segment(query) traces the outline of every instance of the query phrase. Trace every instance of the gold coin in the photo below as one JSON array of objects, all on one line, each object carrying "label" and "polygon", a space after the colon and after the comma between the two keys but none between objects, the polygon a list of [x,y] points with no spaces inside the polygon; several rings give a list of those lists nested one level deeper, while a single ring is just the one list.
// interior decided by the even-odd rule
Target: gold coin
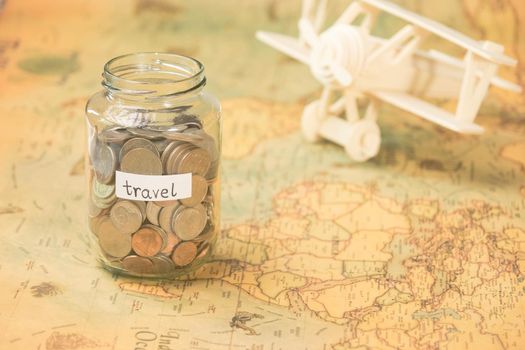
[{"label": "gold coin", "polygon": [[108,261],[110,261],[112,266],[116,266],[121,267],[120,260],[123,258],[121,257],[114,257],[107,254],[103,251],[100,251],[101,255]]},{"label": "gold coin", "polygon": [[189,173],[196,174],[201,176],[205,176],[209,168],[211,163],[210,155],[205,149],[195,147],[191,150],[187,152],[181,160],[176,165],[176,173]]},{"label": "gold coin", "polygon": [[154,202],[147,202],[146,209],[146,216],[149,221],[151,224],[159,226],[159,215],[162,208],[162,206],[158,205]]},{"label": "gold coin", "polygon": [[167,241],[166,245],[162,250],[161,252],[162,254],[171,255],[175,246],[182,241],[175,235],[176,234],[170,233],[168,234],[167,235]]},{"label": "gold coin", "polygon": [[145,225],[132,235],[132,247],[136,254],[140,256],[147,257],[151,257],[157,255],[164,247],[167,240],[166,234],[159,227],[151,225]]},{"label": "gold coin", "polygon": [[216,144],[215,139],[205,132],[205,130],[192,128],[185,131],[185,134],[188,135],[190,134],[194,136],[193,140],[188,142],[192,143],[196,146],[205,149],[210,155],[212,161],[219,160],[219,153],[218,148]]},{"label": "gold coin", "polygon": [[88,200],[88,216],[91,218],[99,216],[103,210],[103,208],[101,208],[94,203],[93,200]]},{"label": "gold coin", "polygon": [[151,257],[150,259],[153,265],[153,272],[157,274],[166,274],[170,272],[174,269],[175,269],[175,266],[172,260],[168,257],[161,255],[157,255],[159,256]]},{"label": "gold coin", "polygon": [[178,201],[177,204],[167,207],[163,207],[160,212],[159,215],[159,224],[162,229],[167,233],[173,233],[172,228],[172,222],[175,211],[179,206]]},{"label": "gold coin", "polygon": [[215,181],[219,175],[220,161],[219,159],[218,159],[211,162],[210,167],[208,171],[205,176],[208,181]]},{"label": "gold coin", "polygon": [[138,206],[141,211],[143,219],[143,222],[146,218],[146,209],[147,205],[145,201],[137,201],[133,200],[132,202]]},{"label": "gold coin", "polygon": [[169,200],[167,201],[156,201],[152,202],[154,203],[158,206],[163,207],[168,207],[180,204],[178,200]]},{"label": "gold coin", "polygon": [[189,150],[191,150],[193,146],[188,143],[184,143],[179,145],[171,152],[166,162],[166,172],[169,174],[175,174],[179,173],[177,169],[178,160],[185,156]]},{"label": "gold coin", "polygon": [[197,237],[202,231],[206,225],[207,219],[206,209],[199,203],[198,205],[191,207],[180,206],[175,212],[171,224],[172,229],[181,240],[191,240]]},{"label": "gold coin", "polygon": [[129,255],[122,260],[122,264],[124,269],[130,272],[140,275],[149,274],[153,273],[153,263],[147,258],[134,255]]},{"label": "gold coin", "polygon": [[208,185],[206,180],[204,177],[197,175],[192,175],[192,196],[189,198],[185,198],[180,200],[181,203],[186,206],[195,206],[203,201],[207,193],[208,189]]},{"label": "gold coin", "polygon": [[195,259],[197,252],[197,247],[195,243],[191,242],[180,242],[175,248],[171,256],[172,261],[178,266],[185,266],[191,263]]},{"label": "gold coin", "polygon": [[160,154],[157,148],[154,143],[146,139],[137,137],[135,138],[129,139],[129,140],[125,142],[120,151],[119,156],[120,161],[122,161],[123,156],[128,152],[133,149],[138,148],[142,148],[147,149],[151,151],[157,155],[157,157],[160,157]]},{"label": "gold coin", "polygon": [[91,232],[97,236],[99,236],[98,235],[100,231],[100,224],[105,218],[109,218],[108,217],[107,215],[102,215],[98,216],[90,217],[88,219],[88,226]]},{"label": "gold coin", "polygon": [[208,227],[204,229],[202,233],[193,239],[192,241],[197,242],[202,242],[210,240],[215,235],[215,231],[213,227]]},{"label": "gold coin", "polygon": [[99,244],[102,250],[107,254],[111,256],[116,258],[120,258],[125,256],[129,254],[131,250],[131,237],[127,234],[123,233],[117,229],[109,217],[105,217],[98,223],[98,234]]},{"label": "gold coin", "polygon": [[163,166],[163,169],[164,173],[167,173],[167,169],[166,166],[168,158],[172,152],[179,144],[180,143],[175,141],[168,144],[162,153],[161,158],[161,162]]},{"label": "gold coin", "polygon": [[162,164],[160,159],[155,153],[148,149],[144,148],[136,148],[127,152],[123,157],[121,163],[121,171],[129,173],[148,175],[162,175]]},{"label": "gold coin", "polygon": [[97,143],[94,150],[91,161],[96,177],[98,181],[104,184],[110,183],[113,179],[116,168],[117,161],[115,152],[113,148],[108,145],[104,143]]},{"label": "gold coin", "polygon": [[130,201],[125,200],[121,200],[116,203],[110,210],[110,216],[111,220],[115,226],[120,231],[129,235],[137,231],[141,227],[144,217],[143,219],[142,213],[138,205]]}]

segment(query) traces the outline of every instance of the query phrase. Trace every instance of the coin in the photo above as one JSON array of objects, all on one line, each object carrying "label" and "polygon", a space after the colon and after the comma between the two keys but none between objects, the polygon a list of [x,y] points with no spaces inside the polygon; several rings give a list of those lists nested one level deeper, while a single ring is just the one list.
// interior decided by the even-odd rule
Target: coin
[{"label": "coin", "polygon": [[160,159],[155,153],[148,149],[144,148],[136,148],[127,152],[123,157],[121,163],[121,171],[129,173],[139,174],[146,175],[162,175],[162,164]]},{"label": "coin", "polygon": [[204,229],[202,233],[193,239],[191,240],[194,242],[201,242],[209,240],[214,236],[215,230],[212,228],[214,227],[208,227]]},{"label": "coin", "polygon": [[104,143],[98,143],[95,147],[92,160],[91,159],[95,174],[98,181],[104,184],[110,183],[113,179],[116,168],[116,160],[117,162],[115,151],[108,145]]},{"label": "coin", "polygon": [[205,226],[207,221],[206,209],[200,204],[193,207],[189,207],[181,206],[176,210],[172,220],[171,226],[173,231],[181,240],[191,240],[197,237],[201,233]]},{"label": "coin", "polygon": [[114,128],[109,128],[102,131],[99,135],[99,139],[104,142],[117,143],[121,143],[123,142],[132,136],[132,134],[127,131],[126,128],[120,127],[112,127]]},{"label": "coin", "polygon": [[120,260],[123,258],[121,257],[114,257],[105,253],[104,251],[101,251],[102,256],[109,261],[110,261],[112,266],[117,266],[121,268],[121,265]]},{"label": "coin", "polygon": [[99,208],[104,209],[111,207],[116,200],[116,196],[115,193],[114,193],[107,198],[103,198],[97,197],[94,191],[91,191],[91,200],[94,205]]},{"label": "coin", "polygon": [[108,198],[115,194],[115,186],[112,184],[105,184],[101,183],[95,179],[94,180],[92,184],[92,190],[95,196],[99,198]]},{"label": "coin", "polygon": [[166,274],[172,271],[175,267],[175,266],[172,260],[168,257],[162,255],[158,255],[158,256],[151,257],[150,259],[153,265],[153,272],[159,274]]},{"label": "coin", "polygon": [[111,220],[115,226],[120,232],[125,233],[129,235],[137,231],[141,227],[144,217],[143,219],[142,213],[138,205],[130,201],[125,200],[121,200],[116,203],[110,210],[110,216]]},{"label": "coin", "polygon": [[168,255],[171,255],[175,246],[182,241],[175,235],[176,234],[170,233],[168,234],[167,235],[167,241],[166,246],[162,249],[161,253]]},{"label": "coin", "polygon": [[99,244],[102,250],[107,254],[111,256],[116,258],[123,257],[129,254],[131,250],[131,237],[127,234],[121,232],[115,226],[110,218],[106,216],[99,222],[97,232],[98,230],[98,234]]},{"label": "coin", "polygon": [[125,269],[131,272],[141,275],[145,274],[149,274],[153,272],[153,263],[147,258],[134,255],[129,255],[122,260],[122,264]]},{"label": "coin", "polygon": [[210,156],[208,152],[204,149],[196,147],[190,151],[181,159],[177,165],[177,173],[190,173],[205,176],[210,166],[211,162]]},{"label": "coin", "polygon": [[166,148],[169,145],[170,141],[166,139],[161,139],[159,140],[153,141],[153,142],[160,153],[162,153]]},{"label": "coin", "polygon": [[142,214],[143,220],[143,222],[146,218],[146,209],[147,205],[145,201],[139,201],[133,200],[132,203],[136,204],[139,208]]},{"label": "coin", "polygon": [[147,128],[129,128],[128,131],[132,133],[134,135],[143,137],[154,140],[154,139],[158,139],[162,138],[162,136],[159,132],[151,130]]},{"label": "coin", "polygon": [[208,181],[215,181],[217,177],[219,172],[220,162],[219,160],[216,160],[211,162],[210,167],[208,171],[205,176]]},{"label": "coin", "polygon": [[102,215],[98,216],[90,217],[88,219],[88,225],[91,232],[97,236],[98,236],[99,232],[100,232],[99,227],[100,229],[100,223],[108,216]]},{"label": "coin", "polygon": [[168,144],[162,153],[161,158],[161,162],[163,166],[163,169],[164,173],[167,173],[167,169],[166,166],[168,158],[172,152],[180,143],[176,141],[175,141]]},{"label": "coin", "polygon": [[120,151],[119,156],[120,161],[122,161],[123,156],[128,152],[133,149],[138,148],[143,148],[147,149],[151,151],[157,155],[157,157],[160,157],[160,154],[157,148],[154,143],[148,140],[143,138],[142,138],[137,137],[130,139],[124,143]]},{"label": "coin", "polygon": [[177,204],[167,207],[163,207],[160,212],[159,215],[159,224],[163,230],[167,233],[173,233],[172,228],[172,222],[175,211],[179,206],[178,201]]},{"label": "coin", "polygon": [[210,249],[211,245],[207,242],[205,242],[198,247],[198,251],[197,254],[196,259],[200,259],[206,256],[210,251]]},{"label": "coin", "polygon": [[94,203],[93,200],[88,200],[88,216],[91,218],[99,216],[103,210],[103,208],[101,208]]},{"label": "coin", "polygon": [[172,131],[166,131],[162,132],[162,135],[168,139],[176,141],[191,142],[198,142],[203,140],[198,136],[189,134],[186,134],[182,133],[178,130],[174,132]]},{"label": "coin", "polygon": [[192,148],[192,145],[188,143],[181,143],[175,147],[171,153],[167,158],[165,165],[165,169],[167,174],[174,174],[179,173],[176,168],[178,163],[178,160],[188,153],[187,152]]},{"label": "coin", "polygon": [[152,225],[143,225],[138,231],[133,234],[132,239],[132,247],[136,254],[140,256],[146,257],[150,257],[154,256],[161,251],[164,247],[167,240],[166,234],[163,230],[156,226]]},{"label": "coin", "polygon": [[194,140],[188,142],[192,143],[196,146],[205,149],[210,155],[212,161],[219,159],[219,153],[214,139],[208,134],[204,130],[198,129],[192,129],[185,130],[185,134],[194,136]]},{"label": "coin", "polygon": [[195,243],[191,242],[180,242],[175,248],[171,256],[172,261],[178,266],[185,266],[191,263],[195,259],[197,251],[197,247]]},{"label": "coin", "polygon": [[197,175],[192,175],[192,196],[188,198],[181,199],[180,201],[183,205],[188,206],[195,206],[203,201],[207,193],[208,189],[208,185],[206,180],[204,177]]},{"label": "coin", "polygon": [[196,115],[188,114],[180,114],[173,119],[174,124],[180,125],[184,125],[188,127],[197,128],[202,128],[202,123],[200,119]]},{"label": "coin", "polygon": [[154,202],[147,202],[146,209],[146,216],[149,221],[151,224],[159,226],[159,215],[162,208],[162,206],[158,205]]},{"label": "coin", "polygon": [[154,131],[159,133],[166,132],[170,132],[174,133],[177,132],[181,132],[187,129],[189,127],[188,126],[180,124],[176,124],[178,125],[151,125],[146,128],[149,130]]},{"label": "coin", "polygon": [[155,204],[161,207],[169,207],[174,205],[178,205],[179,203],[179,201],[177,200],[170,200],[166,201],[154,201]]}]

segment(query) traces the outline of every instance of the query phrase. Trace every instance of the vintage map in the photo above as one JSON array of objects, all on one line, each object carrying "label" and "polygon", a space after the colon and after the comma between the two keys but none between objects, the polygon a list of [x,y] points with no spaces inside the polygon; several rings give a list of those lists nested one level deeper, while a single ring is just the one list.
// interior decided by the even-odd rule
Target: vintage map
[{"label": "vintage map", "polygon": [[[525,96],[492,90],[482,109],[479,121],[488,130],[483,136],[460,136],[383,104],[379,119],[384,142],[378,158],[363,164],[351,163],[341,148],[330,144],[307,145],[297,129],[303,105],[317,97],[320,89],[305,67],[282,56],[253,39],[256,28],[295,33],[299,1],[176,1],[156,0],[115,1],[59,0],[40,2],[7,0],[0,14],[0,349],[78,350],[83,349],[220,349],[246,350],[309,349],[525,349]],[[83,167],[84,135],[83,107],[89,95],[99,89],[103,63],[114,56],[135,51],[168,51],[196,56],[206,64],[209,88],[222,99],[224,124],[222,183],[222,232],[213,261],[182,281],[137,280],[112,275],[95,264],[86,229]],[[486,38],[506,44],[509,54],[521,60],[515,71],[502,71],[502,75],[525,86],[525,9],[520,0],[455,0],[433,1],[399,0],[401,4],[479,38]],[[379,30],[387,32],[397,23],[380,15]],[[328,10],[334,15],[350,1],[330,1]],[[449,48],[445,43],[429,40],[428,46]]]}]

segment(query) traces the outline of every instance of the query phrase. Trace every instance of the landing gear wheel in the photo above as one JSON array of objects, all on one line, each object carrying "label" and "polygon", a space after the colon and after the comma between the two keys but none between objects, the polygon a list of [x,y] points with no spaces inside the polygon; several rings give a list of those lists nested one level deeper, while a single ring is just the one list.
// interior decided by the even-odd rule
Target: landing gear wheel
[{"label": "landing gear wheel", "polygon": [[304,108],[303,113],[301,119],[301,127],[304,137],[310,142],[317,142],[321,140],[321,136],[319,132],[322,124],[322,116],[319,110],[320,105],[319,101],[314,101],[309,104]]},{"label": "landing gear wheel", "polygon": [[376,122],[369,120],[360,120],[352,124],[352,126],[348,141],[345,146],[346,153],[355,161],[363,162],[377,155],[379,151],[381,140],[380,130]]}]

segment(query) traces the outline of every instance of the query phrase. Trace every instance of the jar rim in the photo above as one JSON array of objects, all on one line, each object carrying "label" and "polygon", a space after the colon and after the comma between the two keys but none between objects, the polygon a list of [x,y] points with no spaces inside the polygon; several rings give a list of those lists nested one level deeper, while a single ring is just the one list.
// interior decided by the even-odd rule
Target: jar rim
[{"label": "jar rim", "polygon": [[[203,86],[206,81],[204,74],[204,65],[196,59],[188,56],[173,53],[151,52],[140,52],[121,55],[113,58],[104,64],[103,80],[102,84],[109,92],[133,95],[162,96],[179,94],[187,92]],[[156,74],[160,75],[162,73],[162,78],[146,80],[140,77],[141,74]]]}]

